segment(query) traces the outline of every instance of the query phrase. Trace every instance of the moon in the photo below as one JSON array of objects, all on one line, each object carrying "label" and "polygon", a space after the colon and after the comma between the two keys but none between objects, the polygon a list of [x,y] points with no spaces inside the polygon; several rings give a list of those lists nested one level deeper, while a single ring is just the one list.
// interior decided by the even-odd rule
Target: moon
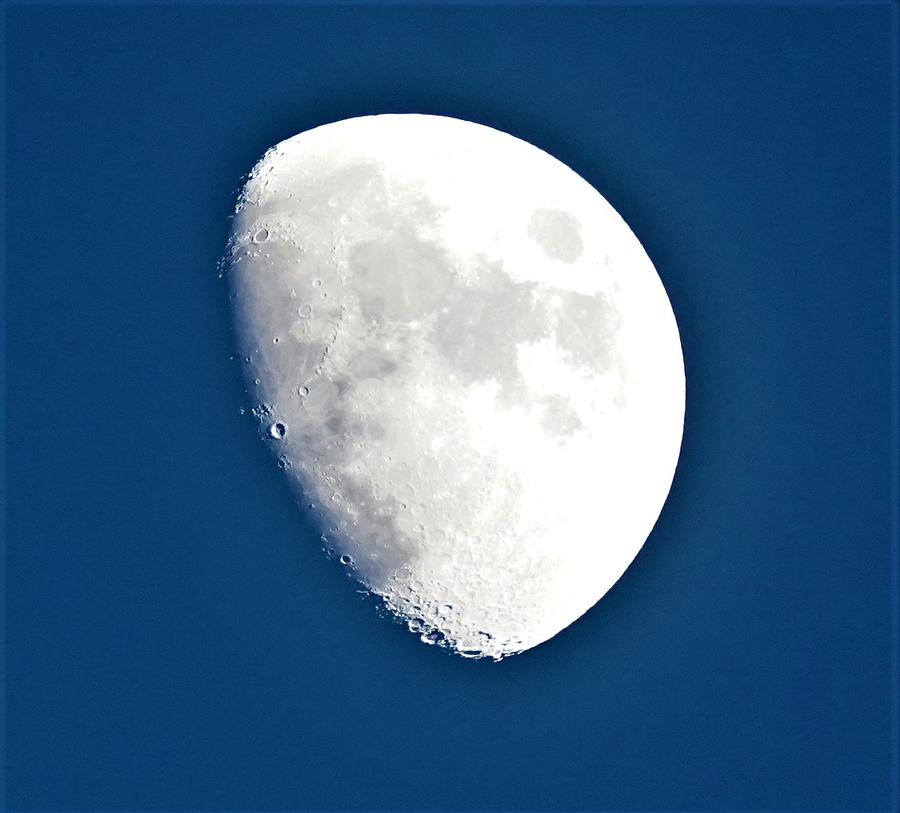
[{"label": "moon", "polygon": [[238,346],[259,428],[302,505],[316,517],[327,552],[421,640],[469,658],[504,658],[543,643],[579,618],[615,584],[648,538],[671,487],[684,429],[685,376],[678,328],[663,285],[637,238],[608,202],[574,171],[538,148],[493,128],[439,115],[393,114],[346,119],[301,133],[266,151],[240,192],[222,265],[231,300]]}]

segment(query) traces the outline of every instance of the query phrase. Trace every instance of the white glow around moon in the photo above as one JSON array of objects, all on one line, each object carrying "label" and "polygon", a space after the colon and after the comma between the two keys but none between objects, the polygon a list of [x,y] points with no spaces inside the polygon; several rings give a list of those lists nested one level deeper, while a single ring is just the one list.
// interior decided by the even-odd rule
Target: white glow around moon
[{"label": "white glow around moon", "polygon": [[537,148],[499,131],[457,119],[418,115],[381,115],[345,120],[302,133],[271,148],[253,169],[239,200],[225,262],[240,346],[262,432],[297,493],[321,521],[326,547],[426,643],[437,643],[465,656],[501,658],[544,642],[581,616],[616,582],[647,539],[668,493],[679,453],[684,415],[684,370],[677,326],[662,284],[641,245],[612,207],[572,170]]}]

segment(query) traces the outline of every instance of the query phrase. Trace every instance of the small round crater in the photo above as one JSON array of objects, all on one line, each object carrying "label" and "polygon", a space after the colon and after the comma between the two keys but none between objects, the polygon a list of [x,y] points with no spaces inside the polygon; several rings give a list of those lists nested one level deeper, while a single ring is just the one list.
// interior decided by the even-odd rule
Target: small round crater
[{"label": "small round crater", "polygon": [[285,424],[278,422],[274,422],[269,428],[269,433],[272,438],[280,440],[284,438],[287,430]]},{"label": "small round crater", "polygon": [[265,228],[260,228],[254,235],[253,239],[255,243],[262,243],[268,240],[269,236],[269,231]]},{"label": "small round crater", "polygon": [[431,645],[441,644],[445,639],[444,634],[437,630],[432,630],[432,631],[425,633],[420,636],[420,640],[424,643]]}]

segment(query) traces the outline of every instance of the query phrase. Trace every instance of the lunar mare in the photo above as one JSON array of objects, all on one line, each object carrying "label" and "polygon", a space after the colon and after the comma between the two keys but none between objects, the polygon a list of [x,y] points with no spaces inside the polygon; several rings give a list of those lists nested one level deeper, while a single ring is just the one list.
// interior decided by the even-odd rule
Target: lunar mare
[{"label": "lunar mare", "polygon": [[297,494],[321,524],[325,544],[365,587],[424,640],[469,657],[503,658],[543,642],[584,614],[617,581],[648,537],[668,493],[679,453],[684,415],[684,370],[677,326],[662,284],[636,237],[601,195],[565,165],[524,141],[480,125],[438,116],[382,115],[345,120],[302,133],[271,148],[252,170],[241,192],[223,265],[233,306],[239,347],[260,427]]}]

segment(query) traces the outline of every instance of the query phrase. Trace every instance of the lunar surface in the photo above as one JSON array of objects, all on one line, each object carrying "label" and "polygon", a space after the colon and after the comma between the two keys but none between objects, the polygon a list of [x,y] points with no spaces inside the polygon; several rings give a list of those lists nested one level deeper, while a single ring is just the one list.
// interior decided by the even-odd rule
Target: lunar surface
[{"label": "lunar surface", "polygon": [[329,124],[295,136],[270,149],[252,170],[239,198],[222,267],[233,306],[240,353],[260,431],[302,502],[321,526],[323,546],[386,608],[426,642],[468,657],[502,658],[542,643],[583,615],[617,581],[647,539],[670,489],[681,443],[684,408],[684,369],[677,325],[660,279],[634,234],[601,195],[568,167],[532,145],[491,128],[450,118],[410,114],[367,116]]}]

